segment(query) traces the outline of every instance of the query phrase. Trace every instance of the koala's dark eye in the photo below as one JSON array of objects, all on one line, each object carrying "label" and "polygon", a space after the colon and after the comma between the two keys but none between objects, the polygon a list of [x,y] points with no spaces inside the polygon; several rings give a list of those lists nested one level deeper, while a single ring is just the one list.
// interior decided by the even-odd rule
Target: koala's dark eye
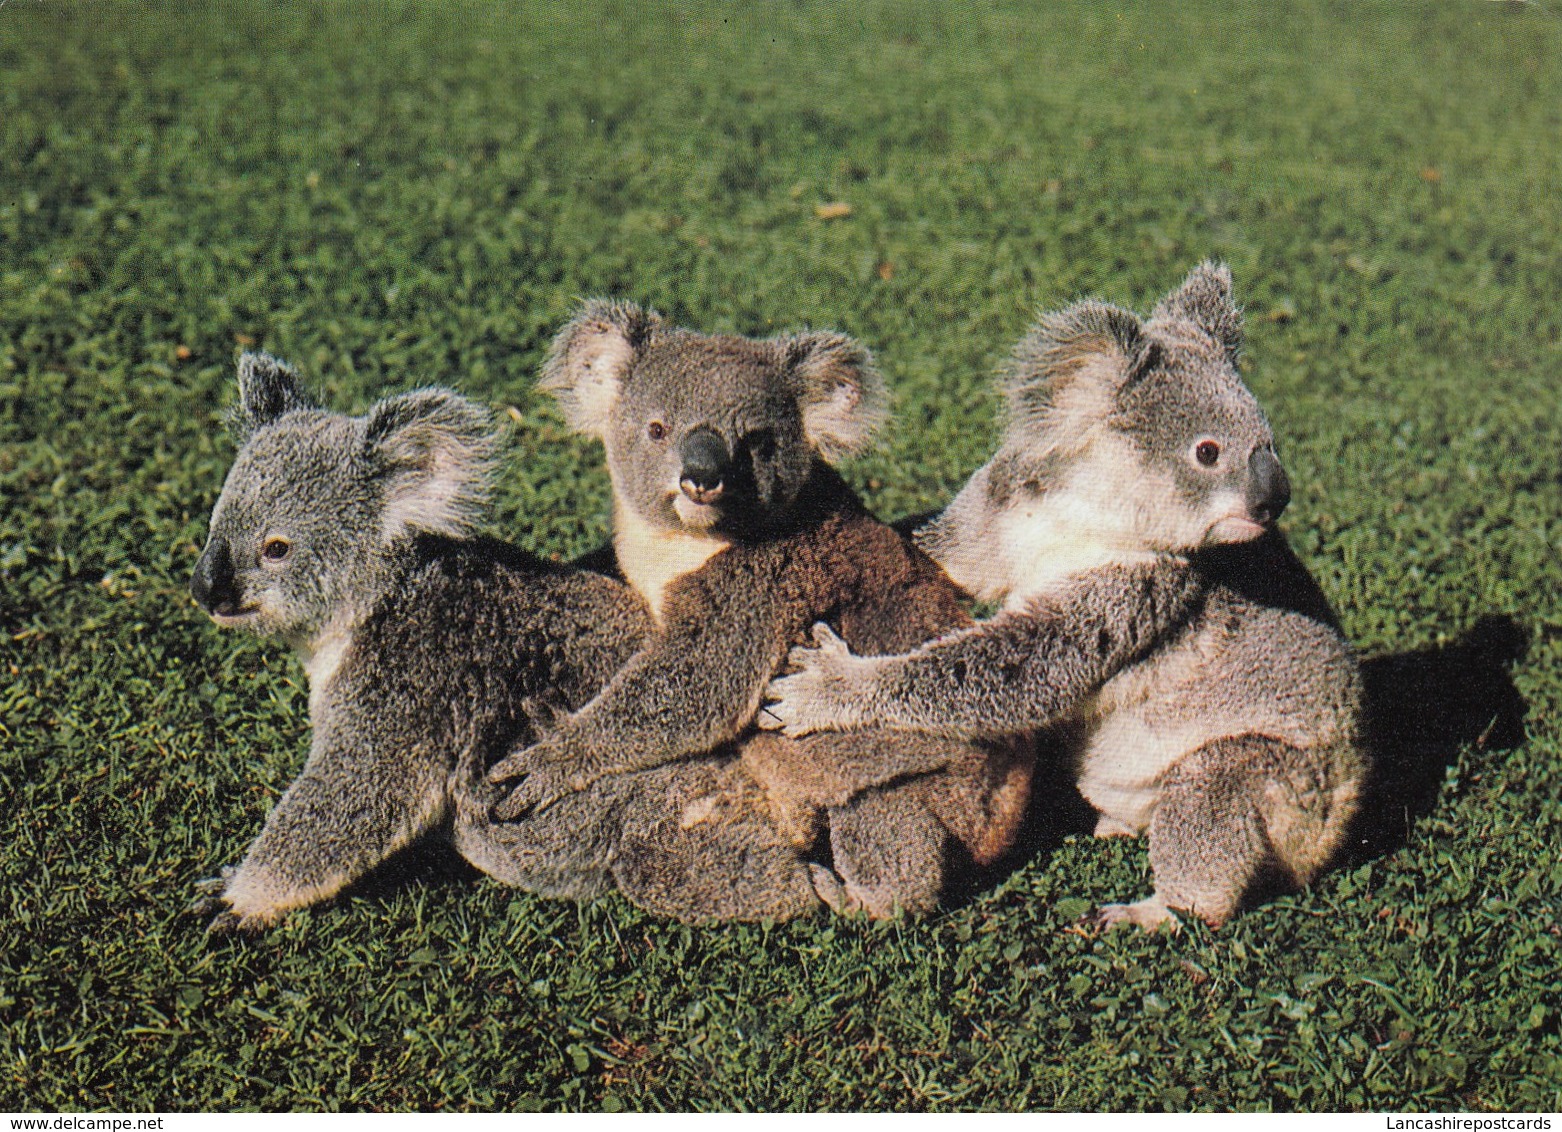
[{"label": "koala's dark eye", "polygon": [[291,551],[291,544],[288,540],[278,537],[274,537],[266,540],[262,547],[261,554],[263,560],[273,563],[280,563],[288,557]]},{"label": "koala's dark eye", "polygon": [[647,432],[649,439],[655,442],[660,442],[666,437],[666,428],[660,421],[653,421],[648,425]]},{"label": "koala's dark eye", "polygon": [[1213,467],[1218,463],[1222,450],[1219,443],[1210,439],[1205,439],[1198,442],[1194,448],[1194,457],[1198,464],[1207,468]]}]

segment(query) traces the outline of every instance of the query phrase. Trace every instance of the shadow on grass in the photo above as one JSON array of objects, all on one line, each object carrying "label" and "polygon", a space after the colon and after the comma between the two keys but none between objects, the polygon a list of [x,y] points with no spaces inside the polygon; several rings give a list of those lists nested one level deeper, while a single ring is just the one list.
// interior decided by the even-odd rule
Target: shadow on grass
[{"label": "shadow on grass", "polygon": [[1449,768],[1465,746],[1506,752],[1524,742],[1527,706],[1512,681],[1509,670],[1526,652],[1527,635],[1517,620],[1505,615],[1484,617],[1451,645],[1367,659],[1363,664],[1367,709],[1367,741],[1374,760],[1353,843],[1341,865],[1347,867],[1397,851],[1406,844],[1416,820],[1432,811]]},{"label": "shadow on grass", "polygon": [[389,900],[407,888],[418,886],[437,888],[472,885],[484,875],[462,858],[452,845],[443,837],[436,834],[428,836],[397,852],[347,889],[344,895],[377,900]]},{"label": "shadow on grass", "polygon": [[[1432,811],[1448,771],[1464,747],[1505,752],[1524,741],[1527,705],[1511,680],[1510,669],[1524,655],[1528,636],[1516,619],[1505,615],[1485,617],[1451,645],[1365,659],[1362,664],[1366,704],[1366,739],[1373,763],[1353,835],[1336,868],[1349,868],[1399,850],[1407,843],[1416,821]],[[1015,846],[1000,862],[986,868],[966,867],[952,880],[947,902],[962,906],[1023,865],[1060,847],[1067,837],[1093,831],[1096,813],[1068,782],[1046,780],[1048,759],[1043,751],[1026,820]]]}]

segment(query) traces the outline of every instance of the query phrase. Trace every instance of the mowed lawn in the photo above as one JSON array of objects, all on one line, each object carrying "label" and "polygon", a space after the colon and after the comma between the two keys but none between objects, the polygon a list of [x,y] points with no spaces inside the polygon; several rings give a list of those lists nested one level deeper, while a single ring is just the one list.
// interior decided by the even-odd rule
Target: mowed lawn
[{"label": "mowed lawn", "polygon": [[[1493,1109],[1562,1107],[1562,566],[1562,17],[1551,3],[1251,3],[624,5],[114,5],[11,1],[0,17],[0,1108]],[[629,296],[697,328],[759,334],[806,326],[843,329],[874,348],[896,397],[881,447],[846,470],[887,519],[943,505],[994,444],[993,369],[1038,310],[1091,294],[1141,309],[1211,255],[1230,262],[1248,315],[1250,383],[1269,409],[1296,492],[1285,524],[1369,663],[1381,771],[1350,858],[1309,892],[1264,903],[1219,932],[1097,934],[1076,924],[1085,910],[1149,891],[1143,843],[1090,840],[1061,768],[1044,767],[1025,845],[926,919],[687,928],[641,913],[616,896],[584,908],[509,891],[431,848],[257,940],[213,939],[183,911],[195,881],[238,859],[308,749],[304,678],[284,648],[217,632],[185,590],[234,446],[222,426],[238,350],[263,348],[297,363],[333,406],[359,409],[386,392],[446,382],[516,418],[494,530],[539,552],[572,556],[606,537],[608,491],[599,449],[571,437],[532,380],[549,338],[582,296]]]}]

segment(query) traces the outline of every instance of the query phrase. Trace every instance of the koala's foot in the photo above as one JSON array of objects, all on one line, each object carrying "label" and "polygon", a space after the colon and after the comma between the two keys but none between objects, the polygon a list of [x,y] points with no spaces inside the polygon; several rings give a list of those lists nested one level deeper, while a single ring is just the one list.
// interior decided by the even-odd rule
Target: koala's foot
[{"label": "koala's foot", "polygon": [[[237,866],[230,865],[221,867],[217,876],[204,878],[194,883],[193,887],[201,898],[220,897],[237,873]],[[204,901],[198,898],[191,906],[192,911]]]},{"label": "koala's foot", "polygon": [[1124,837],[1138,837],[1138,830],[1105,814],[1100,814],[1092,835],[1097,838]]},{"label": "koala's foot", "polygon": [[211,917],[207,927],[208,933],[215,936],[236,934],[253,935],[260,933],[274,922],[273,918],[254,915],[243,915],[233,910],[226,893],[238,871],[237,866],[224,866],[217,876],[209,877],[195,882],[194,887],[198,895],[185,909],[186,916]]},{"label": "koala's foot", "polygon": [[818,899],[791,847],[747,836],[758,827],[712,827],[701,825],[678,831],[669,824],[658,829],[625,836],[613,864],[613,873],[624,895],[639,907],[686,922],[786,920],[818,908]]},{"label": "koala's foot", "polygon": [[1103,904],[1098,911],[1096,922],[1100,927],[1109,929],[1125,923],[1131,923],[1148,932],[1152,932],[1165,928],[1174,934],[1181,933],[1181,921],[1171,909],[1156,895],[1133,904]]},{"label": "koala's foot", "polygon": [[195,887],[200,896],[187,909],[192,914],[213,915],[208,930],[214,934],[256,934],[274,925],[290,912],[332,898],[342,890],[353,876],[347,871],[335,870],[314,875],[300,875],[297,862],[277,861],[257,846],[240,866],[224,868],[218,876],[199,881]]},{"label": "koala's foot", "polygon": [[826,867],[811,863],[808,867],[813,888],[823,902],[836,914],[851,917],[863,917],[875,920],[895,919],[908,911],[892,892],[865,888],[843,879]]},{"label": "koala's foot", "polygon": [[[1186,756],[1166,774],[1159,802],[1147,830],[1149,858],[1158,899],[1217,928],[1237,914],[1249,892],[1263,879],[1289,863],[1275,860],[1274,845],[1307,841],[1321,826],[1306,801],[1281,804],[1275,795],[1306,795],[1306,790],[1287,790],[1294,778],[1306,779],[1308,753],[1266,737],[1249,735],[1217,740]],[[1325,792],[1313,794],[1311,804],[1317,806]]]},{"label": "koala's foot", "polygon": [[946,832],[919,798],[912,783],[860,794],[845,805],[828,810],[831,848],[848,910],[861,910],[874,918],[887,918],[904,913],[921,913],[935,909],[943,887]]},{"label": "koala's foot", "polygon": [[208,934],[214,936],[256,936],[261,934],[273,924],[272,920],[237,915],[231,909],[219,912],[209,923],[207,927]]},{"label": "koala's foot", "polygon": [[549,700],[538,696],[528,696],[521,703],[521,711],[536,737],[535,741],[541,741],[559,729],[568,718],[570,713],[565,709]]},{"label": "koala's foot", "polygon": [[223,895],[237,870],[237,866],[223,866],[218,875],[197,880],[192,886],[198,895],[184,909],[184,915],[196,917],[214,917],[208,929],[216,931],[218,921],[229,915],[227,902]]},{"label": "koala's foot", "polygon": [[834,912],[844,915],[860,914],[865,911],[864,907],[835,873],[822,865],[810,863],[808,867],[812,885],[822,901]]}]

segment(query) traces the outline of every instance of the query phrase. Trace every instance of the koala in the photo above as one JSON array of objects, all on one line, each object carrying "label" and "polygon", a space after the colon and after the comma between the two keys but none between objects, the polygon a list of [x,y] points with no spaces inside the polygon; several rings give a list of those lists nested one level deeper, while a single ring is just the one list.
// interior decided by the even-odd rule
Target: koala
[{"label": "koala", "polygon": [[[495,813],[500,820],[540,809],[616,774],[697,758],[750,732],[767,683],[814,621],[831,621],[855,648],[868,653],[904,652],[926,639],[971,624],[956,586],[906,538],[871,517],[830,463],[863,447],[884,414],[885,388],[865,349],[841,334],[811,333],[761,340],[681,330],[631,303],[592,301],[556,337],[539,385],[557,395],[568,423],[604,443],[614,499],[613,547],[618,568],[653,612],[656,631],[598,695],[542,740],[497,764],[489,778],[497,783],[521,779]],[[826,827],[833,868],[815,867],[818,891],[834,908],[885,915],[932,908],[943,888],[950,838],[979,862],[992,861],[1011,844],[1026,804],[1033,751],[1028,739],[934,740],[887,733],[811,739],[800,749],[751,744],[742,758],[801,845]]]},{"label": "koala", "polygon": [[[190,587],[193,598],[217,625],[285,639],[299,652],[308,676],[312,739],[305,769],[285,792],[239,866],[204,884],[195,910],[214,915],[213,930],[259,931],[293,909],[325,900],[420,836],[440,829],[467,860],[496,879],[548,895],[587,899],[617,887],[642,908],[688,920],[784,918],[821,908],[811,868],[765,804],[765,793],[733,751],[606,779],[524,822],[496,824],[488,814],[501,795],[483,776],[505,751],[591,699],[652,638],[653,624],[645,605],[622,581],[540,560],[469,530],[482,513],[498,443],[486,410],[449,391],[431,388],[384,399],[359,418],[327,411],[306,400],[291,369],[263,355],[240,360],[235,432],[243,443],[217,502]],[[755,738],[761,761],[781,766],[801,761],[772,735]],[[824,796],[857,789],[839,777],[810,787]]]},{"label": "koala", "polygon": [[1291,493],[1269,424],[1237,372],[1243,325],[1224,265],[1201,264],[1145,318],[1095,301],[1045,316],[1017,348],[1003,383],[1008,413],[999,450],[916,540],[968,591],[1003,605],[990,620],[897,657],[858,657],[826,627],[815,631],[816,646],[791,653],[796,672],[773,683],[764,722],[791,735],[872,724],[965,738],[1043,727],[1073,752],[1080,791],[1099,813],[1098,836],[1147,834],[1155,893],[1137,903],[1105,905],[1099,918],[1156,928],[1184,910],[1218,927],[1261,882],[1307,885],[1339,849],[1357,806],[1365,774],[1359,666],[1324,597],[1274,526]]}]

